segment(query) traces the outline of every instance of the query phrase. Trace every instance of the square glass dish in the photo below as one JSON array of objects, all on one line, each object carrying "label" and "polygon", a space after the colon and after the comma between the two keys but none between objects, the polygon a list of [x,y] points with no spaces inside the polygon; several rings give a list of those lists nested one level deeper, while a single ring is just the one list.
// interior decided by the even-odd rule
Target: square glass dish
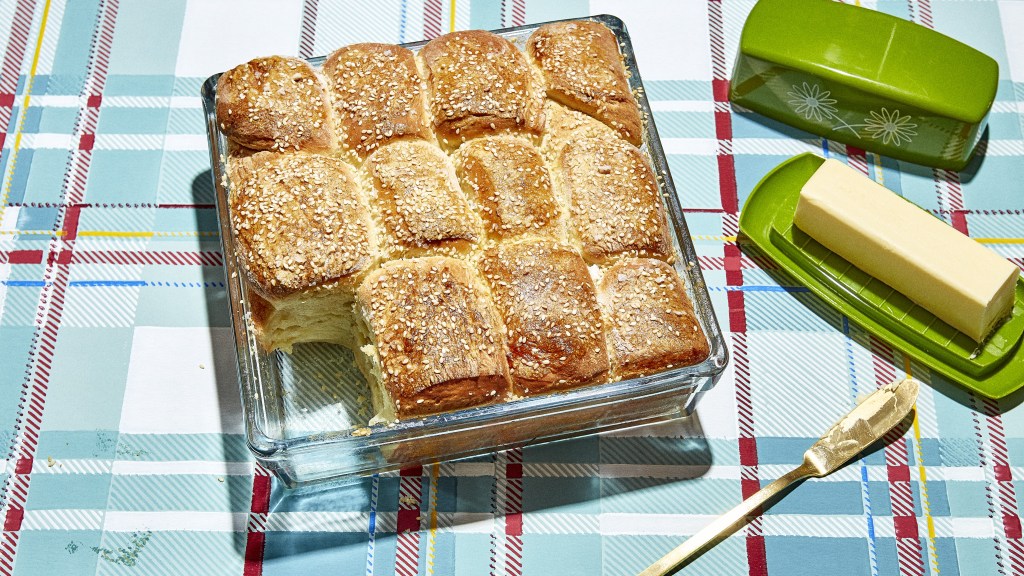
[{"label": "square glass dish", "polygon": [[[247,443],[256,459],[289,486],[397,469],[404,466],[464,457],[507,448],[674,418],[691,413],[702,393],[714,385],[727,363],[728,354],[699,266],[636,65],[629,36],[621,20],[610,15],[587,18],[605,24],[617,37],[631,86],[647,124],[641,149],[657,173],[675,251],[675,268],[682,279],[709,344],[710,355],[699,364],[667,370],[657,374],[390,423],[369,425],[371,392],[348,349],[330,343],[297,344],[290,355],[279,350],[269,353],[260,347],[251,328],[248,285],[236,251],[228,207],[227,140],[215,121],[217,74],[206,80],[201,91],[205,111],[233,328],[237,351],[238,373]],[[494,31],[522,50],[530,34],[542,23]],[[417,52],[427,41],[402,45]],[[324,57],[309,60],[315,67],[323,62]]]}]

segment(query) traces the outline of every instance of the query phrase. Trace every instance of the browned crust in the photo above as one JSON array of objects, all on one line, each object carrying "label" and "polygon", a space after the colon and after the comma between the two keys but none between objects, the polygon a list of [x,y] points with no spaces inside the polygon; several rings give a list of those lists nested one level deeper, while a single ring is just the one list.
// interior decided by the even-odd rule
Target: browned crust
[{"label": "browned crust", "polygon": [[527,43],[527,51],[532,62],[541,69],[546,82],[548,97],[593,116],[613,128],[626,140],[638,147],[642,141],[642,123],[639,109],[630,89],[614,34],[602,24],[591,21],[571,21],[546,24],[532,33]]},{"label": "browned crust", "polygon": [[216,104],[217,121],[221,129],[230,140],[243,147],[257,150],[326,152],[336,149],[336,144],[325,84],[310,65],[303,60],[278,56],[270,56],[252,60],[223,73],[218,80]]},{"label": "browned crust", "polygon": [[558,236],[559,210],[553,193],[550,175],[538,150],[527,141],[516,137],[500,136],[477,139],[462,146],[454,156],[458,175],[464,191],[476,201],[487,233],[492,239],[509,238],[527,233],[548,236]]},{"label": "browned crust", "polygon": [[323,64],[322,71],[330,88],[341,147],[353,151],[362,159],[387,142],[403,138],[434,139],[429,129],[426,106],[425,85],[417,70],[414,54],[408,49],[393,44],[363,43],[344,47],[332,53]]},{"label": "browned crust", "polygon": [[546,100],[545,107],[546,128],[541,147],[541,152],[550,164],[556,164],[563,148],[571,141],[590,137],[618,138],[618,134],[613,129],[596,119],[582,112],[570,108],[552,100]]},{"label": "browned crust", "polygon": [[263,153],[253,157],[233,172],[234,183],[230,200],[231,219],[239,252],[250,279],[256,288],[270,299],[329,284],[350,282],[376,260],[375,235],[369,216],[367,201],[352,168],[337,158],[311,154],[277,154]]},{"label": "browned crust", "polygon": [[572,227],[581,245],[584,258],[590,263],[605,263],[619,256],[649,256],[671,261],[672,251],[663,205],[654,173],[640,150],[622,140],[602,138],[585,138],[570,142],[563,148],[559,162],[559,176],[569,202]]},{"label": "browned crust", "polygon": [[535,394],[603,381],[609,369],[603,325],[594,285],[586,264],[576,251],[568,247],[544,240],[528,240],[502,244],[485,252],[480,261],[480,269],[491,290],[492,298],[506,326],[509,358],[514,391],[519,395]]},{"label": "browned crust", "polygon": [[405,140],[392,143],[379,149],[367,159],[365,166],[375,194],[376,206],[384,233],[384,248],[391,257],[415,256],[431,254],[450,255],[459,254],[471,249],[480,236],[479,222],[470,207],[465,193],[459,186],[451,160],[435,145],[423,141]]},{"label": "browned crust", "polygon": [[248,298],[252,326],[256,331],[257,337],[257,341],[267,349],[273,346],[267,335],[274,311],[273,305],[266,299],[257,292],[253,291],[249,293]]},{"label": "browned crust", "polygon": [[652,259],[623,259],[605,270],[599,285],[599,297],[609,323],[607,333],[609,350],[617,377],[626,378],[659,372],[665,369],[692,365],[703,361],[709,355],[709,347],[681,280],[671,266],[661,261]]},{"label": "browned crust", "polygon": [[390,262],[369,274],[357,291],[357,307],[373,334],[385,387],[395,404],[395,413],[401,419],[497,402],[505,399],[508,388],[508,373],[503,340],[495,312],[488,302],[478,278],[466,264],[456,259],[431,257]]},{"label": "browned crust", "polygon": [[430,107],[435,131],[442,143],[454,147],[460,142],[479,136],[504,132],[515,132],[531,135],[539,135],[543,129],[543,93],[536,82],[526,57],[506,39],[486,31],[474,30],[450,33],[439,37],[426,44],[420,54],[430,90]]}]

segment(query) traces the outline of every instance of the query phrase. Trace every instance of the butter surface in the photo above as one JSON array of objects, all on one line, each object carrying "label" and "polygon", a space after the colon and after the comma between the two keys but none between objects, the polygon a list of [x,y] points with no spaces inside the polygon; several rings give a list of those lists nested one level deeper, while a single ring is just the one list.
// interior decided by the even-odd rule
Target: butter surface
[{"label": "butter surface", "polygon": [[1020,271],[1015,265],[899,196],[838,161],[830,159],[824,162],[801,190],[794,219],[795,225],[827,248],[901,293],[942,320],[980,343],[997,323],[1011,312],[1014,298],[1014,286]]}]

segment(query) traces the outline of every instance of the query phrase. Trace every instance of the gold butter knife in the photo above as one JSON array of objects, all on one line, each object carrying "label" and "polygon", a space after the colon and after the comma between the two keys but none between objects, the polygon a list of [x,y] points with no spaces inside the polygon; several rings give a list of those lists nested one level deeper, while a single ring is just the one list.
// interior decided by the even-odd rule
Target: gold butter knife
[{"label": "gold butter knife", "polygon": [[866,398],[822,436],[805,454],[801,465],[760,490],[714,521],[643,571],[638,576],[661,576],[672,572],[745,524],[749,516],[793,483],[811,477],[822,477],[832,473],[879,439],[903,420],[915,405],[920,383],[910,378],[881,387]]}]

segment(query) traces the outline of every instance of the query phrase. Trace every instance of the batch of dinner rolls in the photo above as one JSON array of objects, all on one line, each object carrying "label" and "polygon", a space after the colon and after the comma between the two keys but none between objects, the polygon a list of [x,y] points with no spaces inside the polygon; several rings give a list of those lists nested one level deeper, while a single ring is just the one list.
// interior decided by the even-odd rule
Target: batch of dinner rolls
[{"label": "batch of dinner rolls", "polygon": [[598,22],[578,21],[543,25],[528,38],[525,53],[500,36],[484,31],[455,32],[432,40],[417,53],[390,44],[356,44],[334,51],[318,69],[299,59],[275,56],[256,59],[222,74],[217,87],[217,120],[229,143],[230,212],[236,247],[249,281],[252,326],[263,349],[289,351],[295,343],[321,341],[350,347],[373,392],[376,421],[409,418],[658,372],[701,362],[709,348],[682,281],[673,267],[674,251],[656,176],[640,149],[643,122],[629,86],[614,33]]}]

